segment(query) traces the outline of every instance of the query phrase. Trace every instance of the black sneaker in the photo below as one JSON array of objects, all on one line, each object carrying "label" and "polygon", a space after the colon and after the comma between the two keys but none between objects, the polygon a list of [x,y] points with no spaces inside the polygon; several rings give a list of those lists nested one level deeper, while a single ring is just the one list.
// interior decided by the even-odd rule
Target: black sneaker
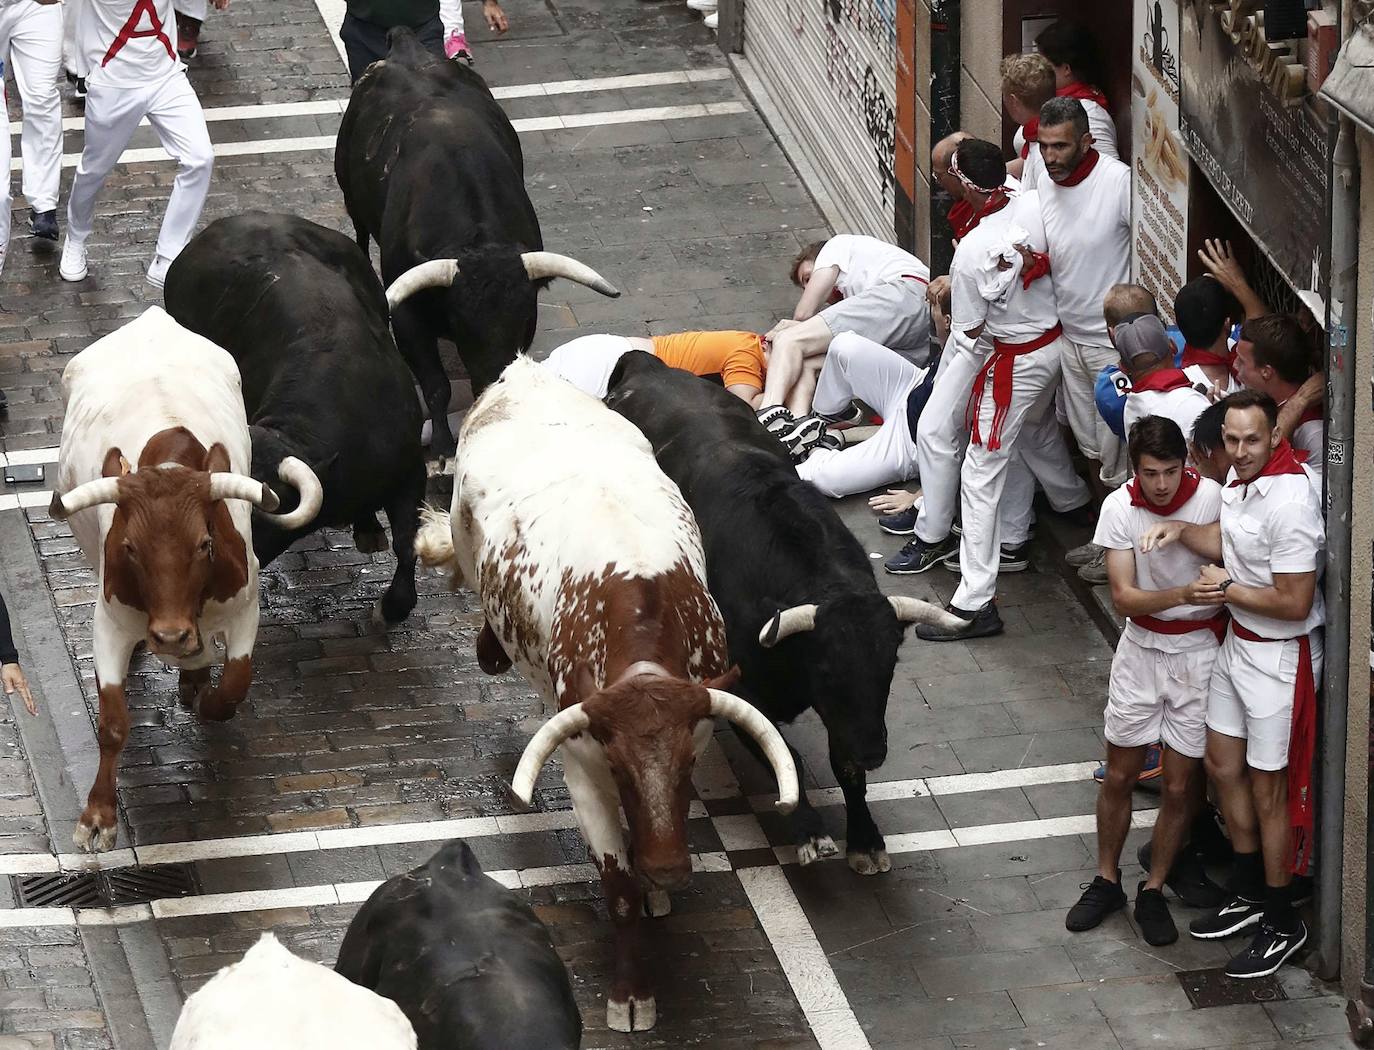
[{"label": "black sneaker", "polygon": [[57,217],[55,209],[42,212],[30,209],[32,234],[38,238],[52,241],[56,241],[59,236]]},{"label": "black sneaker", "polygon": [[813,448],[821,448],[836,451],[843,450],[846,446],[846,441],[842,433],[828,430],[823,431],[815,443]]},{"label": "black sneaker", "polygon": [[1089,884],[1083,884],[1084,892],[1077,903],[1070,909],[1065,922],[1066,928],[1073,932],[1082,932],[1097,927],[1112,913],[1126,906],[1127,898],[1118,882],[1111,882],[1099,875]]},{"label": "black sneaker", "polygon": [[[1197,908],[1216,909],[1228,900],[1228,892],[1208,876],[1199,855],[1189,843],[1177,856],[1165,881],[1167,886],[1186,905]],[[1147,841],[1138,850],[1137,856],[1139,864],[1148,874],[1151,870],[1152,842]]]},{"label": "black sneaker", "polygon": [[[1029,565],[1029,542],[1016,547],[1002,545],[1000,549],[998,570],[999,574],[1006,573],[1013,573],[1025,571]],[[955,572],[961,572],[960,552],[957,548],[943,563],[944,567]]]},{"label": "black sneaker", "polygon": [[955,548],[957,538],[951,535],[932,545],[915,536],[897,553],[888,558],[883,565],[886,572],[893,574],[918,574],[926,571],[946,558]]},{"label": "black sneaker", "polygon": [[867,421],[867,414],[857,401],[851,401],[844,410],[835,414],[822,414],[822,418],[830,423],[850,425],[858,425]]},{"label": "black sneaker", "polygon": [[1213,912],[1199,917],[1190,923],[1189,929],[1192,936],[1199,939],[1222,939],[1259,923],[1264,911],[1263,902],[1249,900],[1235,893],[1226,902]]},{"label": "black sneaker", "polygon": [[965,621],[963,626],[955,628],[947,628],[931,624],[919,624],[916,631],[918,637],[927,641],[947,641],[964,640],[1001,634],[1004,627],[994,601],[990,601],[983,608],[971,613],[950,604],[946,606],[946,610]]},{"label": "black sneaker", "polygon": [[757,414],[757,418],[764,429],[775,435],[792,426],[797,422],[796,417],[784,406],[779,405],[760,410]]},{"label": "black sneaker", "polygon": [[804,461],[814,449],[821,447],[822,440],[826,434],[825,423],[819,416],[807,415],[779,432],[775,432],[775,436],[786,446],[794,462],[798,463]]},{"label": "black sneaker", "polygon": [[1226,967],[1224,971],[1227,976],[1236,979],[1252,979],[1272,975],[1306,943],[1308,931],[1304,922],[1298,918],[1296,930],[1289,932],[1280,932],[1267,922],[1260,922],[1258,931],[1248,946],[1236,955]]},{"label": "black sneaker", "polygon": [[1178,937],[1178,932],[1163,894],[1158,890],[1146,888],[1146,884],[1142,881],[1139,885],[1134,911],[1134,917],[1146,942],[1152,946],[1160,947],[1174,943]]},{"label": "black sneaker", "polygon": [[920,508],[918,505],[896,514],[884,516],[878,519],[879,528],[884,532],[895,535],[908,535],[914,533]]},{"label": "black sneaker", "polygon": [[84,101],[88,94],[86,81],[86,77],[76,77],[74,80],[74,94],[77,99]]}]

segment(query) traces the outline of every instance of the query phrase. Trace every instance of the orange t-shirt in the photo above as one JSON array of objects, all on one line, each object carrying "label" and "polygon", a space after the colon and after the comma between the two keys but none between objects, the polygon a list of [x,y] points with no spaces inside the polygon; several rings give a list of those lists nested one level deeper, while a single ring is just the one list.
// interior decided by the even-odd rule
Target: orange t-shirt
[{"label": "orange t-shirt", "polygon": [[764,383],[765,364],[760,336],[752,332],[740,331],[698,331],[653,337],[654,354],[669,365],[702,376],[720,374],[725,386],[748,385],[762,390]]}]

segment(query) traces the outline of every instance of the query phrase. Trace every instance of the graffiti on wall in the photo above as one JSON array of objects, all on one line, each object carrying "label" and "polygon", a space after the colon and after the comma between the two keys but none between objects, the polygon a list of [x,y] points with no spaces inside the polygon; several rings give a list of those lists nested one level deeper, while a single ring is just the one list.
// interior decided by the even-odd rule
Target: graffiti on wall
[{"label": "graffiti on wall", "polygon": [[[895,111],[890,97],[894,88],[891,75],[876,73],[873,63],[863,57],[859,49],[870,54],[877,48],[884,69],[895,68],[896,27],[895,22],[895,0],[821,0],[826,29],[825,50],[827,79],[837,100],[860,120],[872,146],[882,203],[885,208],[891,203],[890,193],[894,185]],[[804,24],[795,22],[796,31],[800,32]]]}]

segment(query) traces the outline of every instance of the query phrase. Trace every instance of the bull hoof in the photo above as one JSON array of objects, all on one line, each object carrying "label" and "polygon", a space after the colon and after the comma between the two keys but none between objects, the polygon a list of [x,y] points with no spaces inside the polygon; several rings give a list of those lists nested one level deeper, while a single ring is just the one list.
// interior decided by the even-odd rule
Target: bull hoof
[{"label": "bull hoof", "polygon": [[852,870],[860,875],[869,876],[889,872],[891,868],[890,858],[885,849],[879,848],[869,851],[856,851],[847,853],[847,861]]},{"label": "bull hoof", "polygon": [[838,855],[838,848],[832,838],[828,835],[822,835],[813,837],[798,845],[797,850],[798,863],[802,866],[806,866],[819,859],[832,857]]},{"label": "bull hoof", "polygon": [[113,848],[117,837],[117,827],[112,818],[109,826],[102,826],[96,823],[101,818],[87,814],[83,816],[77,825],[72,837],[73,842],[78,849],[84,852],[95,853],[107,851]]},{"label": "bull hoof", "polygon": [[671,911],[671,897],[667,891],[655,889],[648,891],[645,895],[645,913],[652,918],[667,916]]},{"label": "bull hoof", "polygon": [[385,531],[380,529],[373,531],[360,531],[354,529],[354,541],[356,550],[365,554],[374,554],[387,550],[389,544]]},{"label": "bull hoof", "polygon": [[651,1030],[656,1025],[656,1005],[654,998],[632,998],[626,1002],[607,1001],[607,1027],[612,1030],[626,1033]]}]

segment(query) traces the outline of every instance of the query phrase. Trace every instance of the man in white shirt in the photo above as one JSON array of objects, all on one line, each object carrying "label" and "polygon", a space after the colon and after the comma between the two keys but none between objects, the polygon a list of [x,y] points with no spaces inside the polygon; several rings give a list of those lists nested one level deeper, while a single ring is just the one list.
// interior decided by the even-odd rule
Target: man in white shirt
[{"label": "man in white shirt", "polygon": [[1226,621],[1214,604],[1199,604],[1198,594],[1211,595],[1213,587],[1198,580],[1208,560],[1179,543],[1146,553],[1137,550],[1137,538],[1162,520],[1204,526],[1219,520],[1222,487],[1187,468],[1185,436],[1171,419],[1146,415],[1129,430],[1129,454],[1135,478],[1109,495],[1102,506],[1094,539],[1106,549],[1113,604],[1126,621],[1112,662],[1103,730],[1108,744],[1107,770],[1097,800],[1098,874],[1066,917],[1066,928],[1077,933],[1094,927],[1126,903],[1119,864],[1122,847],[1130,827],[1131,797],[1150,744],[1165,742],[1160,814],[1154,826],[1149,878],[1138,886],[1134,918],[1147,942],[1158,947],[1175,942],[1178,933],[1161,890],[1187,834],[1201,791],[1210,677]]},{"label": "man in white shirt", "polygon": [[[1264,392],[1273,398],[1282,410],[1312,374],[1310,342],[1302,326],[1294,316],[1282,314],[1271,314],[1247,320],[1243,326],[1235,354],[1236,374],[1245,387]],[[1290,440],[1294,448],[1307,453],[1306,464],[1319,476],[1323,473],[1325,452],[1324,401],[1319,399],[1304,409],[1295,422]]]},{"label": "man in white shirt", "polygon": [[1040,110],[1044,103],[1056,95],[1055,67],[1040,53],[1009,55],[1003,58],[1000,68],[1003,108],[1007,116],[1019,126],[1012,139],[1016,155],[1007,165],[1008,172],[1019,179],[1027,189],[1034,189],[1044,169],[1037,140]]},{"label": "man in white shirt", "polygon": [[1095,148],[1105,156],[1120,159],[1116,141],[1116,129],[1109,110],[1108,100],[1100,89],[1102,73],[1100,51],[1094,35],[1081,24],[1067,19],[1060,19],[1038,34],[1035,42],[1037,50],[1052,63],[1056,78],[1056,94],[1061,97],[1078,99],[1085,109]]},{"label": "man in white shirt", "polygon": [[1210,390],[1218,390],[1222,397],[1242,387],[1234,374],[1235,356],[1230,334],[1234,325],[1244,319],[1242,308],[1234,296],[1212,276],[1206,275],[1188,282],[1180,288],[1174,303],[1175,321],[1185,343],[1180,367],[1194,383],[1202,383]]},{"label": "man in white shirt", "polygon": [[1138,314],[1126,318],[1112,329],[1112,336],[1120,357],[1122,367],[1130,379],[1131,387],[1126,398],[1123,416],[1125,430],[1129,434],[1135,423],[1146,416],[1161,416],[1171,419],[1183,434],[1191,434],[1196,419],[1211,403],[1183,371],[1174,366],[1174,348],[1160,319],[1155,314]]},{"label": "man in white shirt", "polygon": [[872,237],[842,234],[808,246],[793,262],[790,279],[803,290],[791,320],[781,321],[764,337],[770,348],[768,377],[759,413],[760,420],[771,432],[782,433],[799,422],[785,406],[788,395],[809,371],[818,374],[833,337],[848,330],[901,354],[917,366],[924,364],[929,355],[930,315],[925,296],[930,274],[925,264],[898,247]]},{"label": "man in white shirt", "polygon": [[1236,979],[1271,975],[1307,941],[1307,927],[1291,906],[1291,875],[1306,874],[1314,844],[1311,772],[1316,732],[1316,687],[1321,675],[1324,605],[1318,584],[1324,544],[1323,520],[1309,473],[1277,428],[1278,406],[1269,395],[1249,389],[1227,397],[1223,435],[1233,463],[1218,525],[1157,524],[1142,535],[1139,549],[1148,554],[1178,540],[1195,553],[1226,565],[1205,565],[1198,580],[1212,587],[1195,595],[1196,604],[1228,607],[1233,620],[1213,667],[1208,711],[1207,770],[1217,789],[1235,853],[1231,898],[1216,911],[1193,921],[1189,932],[1202,939],[1217,939],[1257,926],[1252,942],[1224,970]]},{"label": "man in white shirt", "polygon": [[[57,207],[61,167],[62,139],[61,101],[57,86],[62,51],[63,11],[57,0],[0,0],[0,71],[6,64],[12,71],[22,104],[22,191],[29,206],[32,233],[38,238],[53,241],[58,238]],[[0,268],[3,264],[11,227],[11,145],[7,134],[0,156],[4,174],[4,191],[0,201]]]},{"label": "man in white shirt", "polygon": [[[924,500],[916,522],[916,537],[894,561],[910,557],[913,572],[948,544],[931,536],[948,533],[953,518],[953,500],[961,495],[963,531],[956,565],[963,579],[948,609],[965,622],[963,627],[919,633],[925,640],[958,640],[1001,633],[1002,624],[994,599],[1001,559],[1024,560],[1024,551],[1002,549],[999,522],[1008,473],[1018,455],[1034,457],[1040,443],[1019,441],[1023,426],[1033,422],[1049,428],[1062,447],[1052,409],[1065,342],[1058,317],[1037,193],[1031,191],[1009,199],[1001,185],[1004,175],[1000,150],[992,143],[971,139],[959,144],[953,169],[964,183],[969,202],[981,201],[978,224],[960,240],[950,268],[951,328],[961,361],[942,371],[926,415],[933,413],[937,401],[953,395],[956,412],[918,429],[918,449]],[[1090,493],[1071,468],[1066,449],[1056,463],[1030,461],[1035,473],[1056,480],[1045,489],[1060,510],[1088,503]],[[967,422],[973,430],[961,468],[948,438]],[[964,363],[987,362],[966,381]]]},{"label": "man in white shirt", "polygon": [[[170,34],[175,32],[171,0],[84,0],[77,40],[88,64],[85,144],[70,191],[67,234],[58,271],[63,280],[77,282],[88,277],[86,242],[92,231],[98,193],[143,118],[147,117],[162,147],[179,163],[176,178],[146,279],[160,289],[170,265],[191,238],[207,196],[213,165],[213,151],[201,105],[176,54]],[[227,6],[229,0],[215,0],[217,7]]]},{"label": "man in white shirt", "polygon": [[1059,97],[1046,102],[1041,111],[1038,140],[1047,175],[1038,182],[1060,320],[1071,345],[1063,355],[1063,402],[1070,426],[1085,457],[1100,463],[1100,479],[1110,489],[1125,481],[1126,464],[1123,444],[1097,410],[1094,393],[1099,370],[1117,362],[1103,315],[1103,299],[1110,286],[1129,282],[1131,230],[1131,175],[1129,167],[1095,150],[1086,114],[1078,99]]}]

